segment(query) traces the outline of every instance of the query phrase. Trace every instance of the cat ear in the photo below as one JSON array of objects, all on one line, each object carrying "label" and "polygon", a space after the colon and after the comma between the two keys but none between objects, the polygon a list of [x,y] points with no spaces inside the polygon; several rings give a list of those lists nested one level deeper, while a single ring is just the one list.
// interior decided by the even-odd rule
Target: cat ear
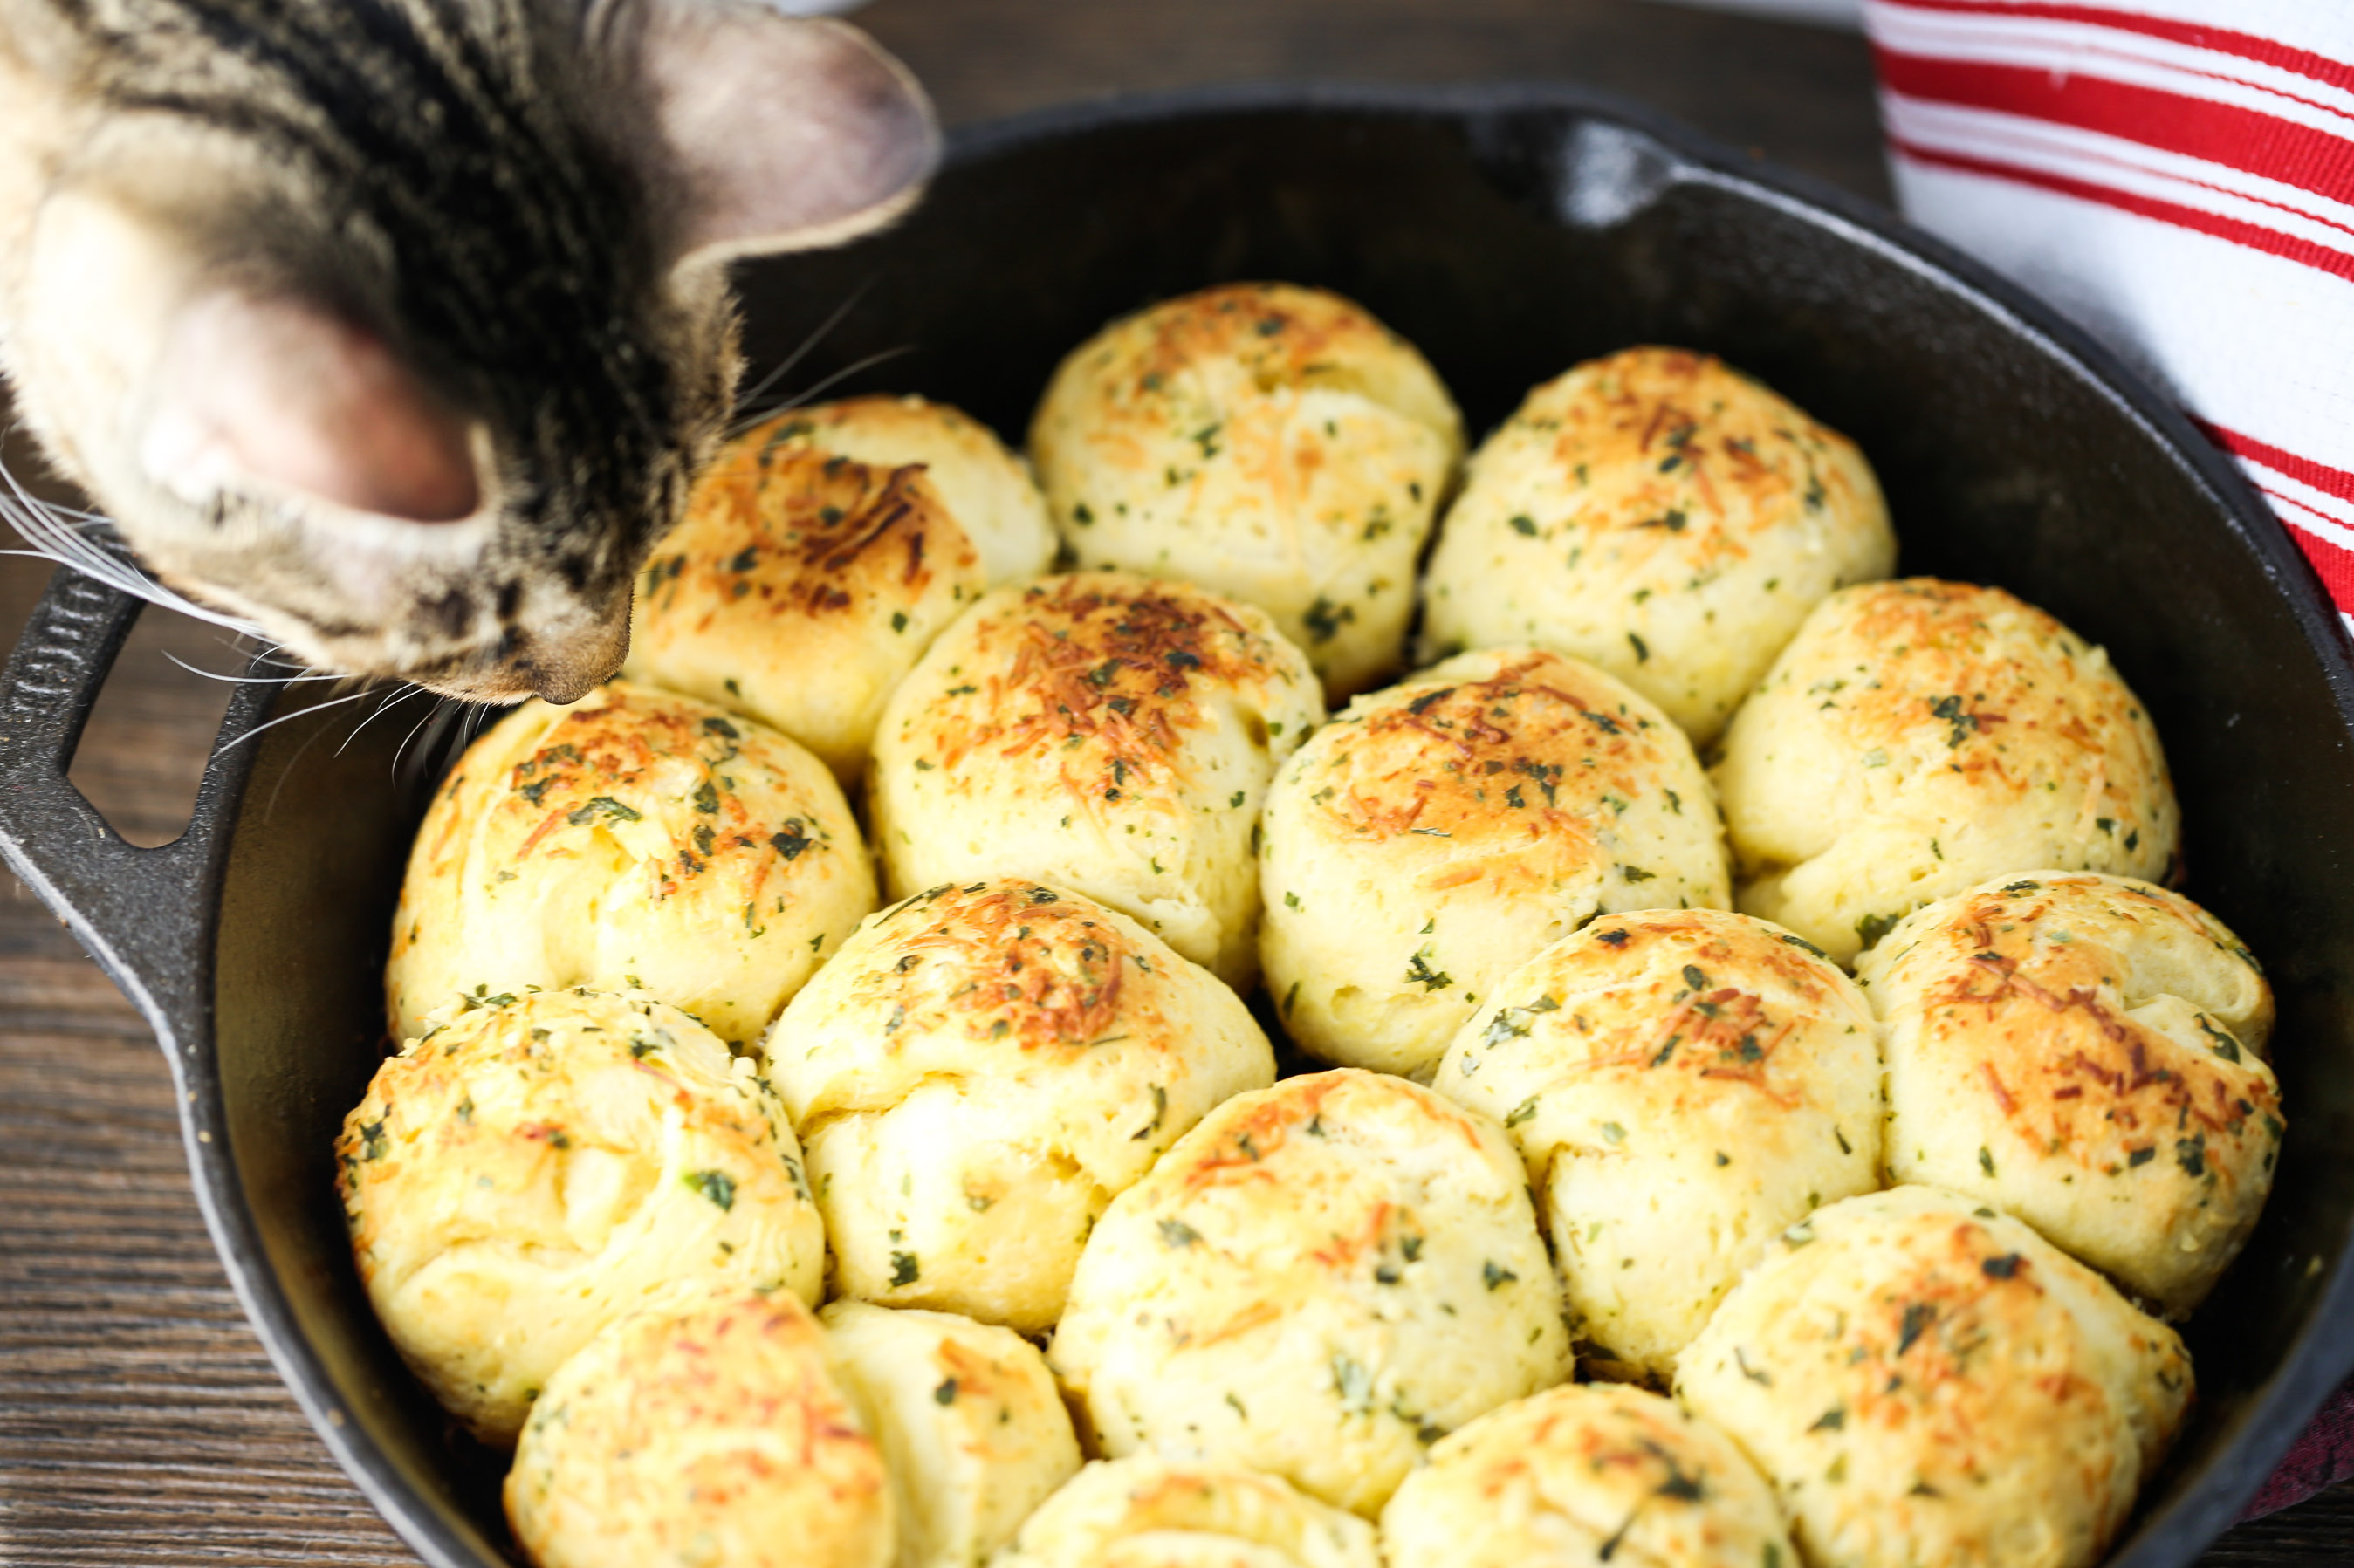
[{"label": "cat ear", "polygon": [[928,98],[906,69],[856,28],[832,20],[794,18],[748,0],[652,0],[638,47],[664,143],[685,185],[679,247],[684,260],[715,260],[834,244],[889,221],[912,204],[939,158],[939,135]]},{"label": "cat ear", "polygon": [[264,487],[318,499],[344,508],[419,523],[448,523],[472,516],[482,504],[482,488],[469,422],[438,399],[377,336],[305,301],[223,289],[203,292],[177,311],[166,333],[139,455],[151,477],[184,498],[199,503],[224,488]]}]

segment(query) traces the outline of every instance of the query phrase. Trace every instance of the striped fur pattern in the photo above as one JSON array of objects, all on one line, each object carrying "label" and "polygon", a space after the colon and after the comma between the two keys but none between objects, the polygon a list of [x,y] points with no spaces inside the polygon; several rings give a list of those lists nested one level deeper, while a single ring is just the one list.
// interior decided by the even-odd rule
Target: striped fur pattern
[{"label": "striped fur pattern", "polygon": [[[611,672],[624,652],[631,578],[724,425],[737,368],[733,313],[717,253],[684,253],[696,191],[691,155],[663,141],[658,85],[646,65],[673,0],[0,0],[0,355],[23,410],[56,461],[112,514],[144,564],[166,583],[267,631],[320,667],[412,679],[459,696],[571,698]],[[360,383],[463,430],[482,494],[466,516],[422,521],[330,503],[284,485],[219,483],[158,470],[153,409],[177,396],[157,369],[190,301],[226,291],[239,301],[295,302],[313,354],[361,345]],[[735,12],[731,25],[849,29]]]}]

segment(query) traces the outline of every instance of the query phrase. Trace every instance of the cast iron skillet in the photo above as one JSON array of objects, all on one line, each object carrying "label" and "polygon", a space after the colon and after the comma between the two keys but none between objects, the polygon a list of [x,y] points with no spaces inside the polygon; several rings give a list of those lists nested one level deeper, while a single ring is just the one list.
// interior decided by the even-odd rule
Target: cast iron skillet
[{"label": "cast iron skillet", "polygon": [[[2253,944],[2278,986],[2277,1065],[2290,1127],[2272,1204],[2240,1263],[2190,1328],[2202,1401],[2113,1563],[2185,1565],[2232,1520],[2354,1356],[2354,670],[2345,632],[2305,564],[2249,489],[2163,398],[2050,312],[1960,257],[1825,186],[1767,168],[1616,102],[1547,87],[1405,92],[1290,89],[1194,94],[1055,111],[961,134],[930,198],[904,226],[845,250],[765,262],[743,275],[751,364],[775,365],[854,296],[857,303],[794,370],[803,387],[894,348],[909,352],[840,385],[916,389],[961,405],[1016,437],[1055,358],[1111,315],[1218,280],[1277,277],[1350,293],[1427,351],[1479,431],[1502,417],[1529,386],[1588,355],[1644,341],[1713,349],[1860,440],[1884,481],[1910,570],[2004,584],[2105,645],[2158,720],[2185,805],[2190,890]],[[386,726],[339,750],[348,720],[302,714],[242,744],[271,714],[275,687],[238,689],[185,837],[159,850],[133,849],[65,779],[81,726],[139,604],[60,572],[8,662],[0,692],[0,849],[150,1018],[176,1075],[195,1185],[232,1281],[282,1375],[337,1458],[401,1534],[438,1568],[477,1568],[513,1557],[494,1500],[499,1463],[460,1442],[390,1350],[357,1287],[334,1191],[330,1140],[385,1050],[378,978],[397,880],[429,780],[401,776]]]}]

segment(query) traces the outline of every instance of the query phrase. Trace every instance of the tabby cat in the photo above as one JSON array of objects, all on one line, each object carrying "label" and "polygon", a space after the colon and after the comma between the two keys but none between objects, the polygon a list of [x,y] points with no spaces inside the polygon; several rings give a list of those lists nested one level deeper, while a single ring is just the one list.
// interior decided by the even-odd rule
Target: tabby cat
[{"label": "tabby cat", "polygon": [[85,486],[161,581],[264,632],[320,669],[401,678],[472,699],[577,698],[620,664],[632,578],[726,421],[739,363],[726,263],[744,255],[834,242],[885,221],[909,204],[938,155],[929,106],[902,67],[846,25],[790,18],[748,0],[0,0],[0,359],[27,421],[64,474]]}]

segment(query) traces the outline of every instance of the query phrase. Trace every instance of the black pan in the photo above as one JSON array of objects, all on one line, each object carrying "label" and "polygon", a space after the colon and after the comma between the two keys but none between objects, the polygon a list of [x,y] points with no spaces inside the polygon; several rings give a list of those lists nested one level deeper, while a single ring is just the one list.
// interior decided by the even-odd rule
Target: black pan
[{"label": "black pan", "polygon": [[[2107,646],[2166,736],[2188,822],[2189,887],[2264,957],[2279,991],[2278,1067],[2290,1128],[2272,1204],[2241,1261],[2190,1328],[2202,1400],[2113,1563],[2187,1565],[2234,1517],[2354,1357],[2354,650],[2312,574],[2252,492],[2166,400],[2049,311],[1958,256],[1828,187],[1760,164],[1618,103],[1544,87],[1449,91],[1276,90],[1197,94],[1057,111],[962,133],[929,200],[899,228],[846,249],[758,264],[743,274],[752,364],[775,365],[854,298],[845,317],[793,370],[803,387],[891,349],[907,351],[839,385],[918,389],[965,407],[1015,438],[1056,358],[1111,315],[1215,281],[1269,277],[1324,284],[1356,297],[1427,352],[1478,430],[1501,418],[1527,387],[1585,356],[1643,341],[1712,349],[1861,441],[1884,480],[1909,570],[2003,584]],[[177,1076],[194,1182],[231,1278],[281,1372],[337,1458],[403,1536],[439,1568],[481,1568],[513,1557],[495,1503],[498,1462],[463,1445],[392,1353],[357,1285],[332,1184],[331,1139],[384,1052],[378,975],[399,869],[429,780],[401,775],[383,726],[339,751],[349,720],[304,713],[242,743],[271,715],[274,687],[239,687],[185,838],[159,850],[128,846],[65,779],[77,736],[139,605],[60,572],[8,663],[0,693],[0,848],[150,1018]]]}]

